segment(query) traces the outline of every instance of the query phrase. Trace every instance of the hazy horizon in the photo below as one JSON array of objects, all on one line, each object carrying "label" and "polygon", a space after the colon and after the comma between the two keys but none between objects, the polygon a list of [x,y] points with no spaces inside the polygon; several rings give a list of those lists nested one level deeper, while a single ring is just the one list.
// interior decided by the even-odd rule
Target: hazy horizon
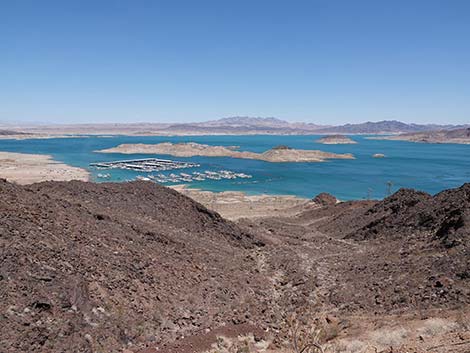
[{"label": "hazy horizon", "polygon": [[428,0],[383,2],[373,1],[252,1],[222,2],[213,0],[166,2],[144,0],[136,2],[107,0],[74,2],[20,0],[1,4],[0,18],[0,122],[36,122],[70,124],[80,123],[199,122],[233,116],[270,116],[294,122],[307,122],[324,125],[337,125],[369,121],[396,120],[408,123],[464,124],[470,121],[470,2],[461,0]]},{"label": "hazy horizon", "polygon": [[82,125],[105,124],[183,124],[200,123],[219,120],[229,118],[257,118],[268,119],[272,118],[288,122],[289,123],[309,123],[321,126],[339,126],[349,124],[376,123],[384,121],[398,121],[407,124],[430,125],[469,125],[470,123],[459,123],[437,122],[429,122],[417,123],[413,121],[405,121],[394,119],[367,120],[354,122],[346,122],[335,124],[323,124],[312,121],[297,121],[289,119],[285,119],[274,117],[265,117],[243,116],[231,116],[229,117],[225,117],[203,120],[181,121],[127,121],[116,122],[110,121],[106,121],[94,122],[90,121],[86,122],[69,122],[35,121],[0,120],[0,125],[14,125],[23,126],[32,125],[30,126],[39,125]]}]

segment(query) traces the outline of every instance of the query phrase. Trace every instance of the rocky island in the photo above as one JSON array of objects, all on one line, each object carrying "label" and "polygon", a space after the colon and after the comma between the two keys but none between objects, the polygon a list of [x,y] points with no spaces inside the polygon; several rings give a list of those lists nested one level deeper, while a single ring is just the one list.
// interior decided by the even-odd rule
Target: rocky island
[{"label": "rocky island", "polygon": [[348,137],[344,135],[328,135],[316,140],[316,142],[324,144],[357,144],[357,142]]},{"label": "rocky island", "polygon": [[195,156],[216,157],[228,157],[246,159],[260,160],[270,162],[321,162],[330,159],[356,159],[351,153],[339,154],[315,150],[307,150],[293,149],[287,146],[278,146],[262,153],[246,151],[238,151],[236,146],[214,146],[192,142],[184,143],[178,143],[176,144],[167,142],[156,144],[122,144],[115,147],[98,151],[96,152],[107,153],[138,154],[165,154],[180,157],[191,157]]}]

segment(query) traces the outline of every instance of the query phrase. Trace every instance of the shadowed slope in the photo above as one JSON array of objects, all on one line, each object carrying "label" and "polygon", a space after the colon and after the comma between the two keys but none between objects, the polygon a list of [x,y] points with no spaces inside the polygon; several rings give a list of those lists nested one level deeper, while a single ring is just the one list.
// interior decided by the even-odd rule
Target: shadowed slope
[{"label": "shadowed slope", "polygon": [[2,322],[0,337],[3,352],[60,352],[72,349],[76,352],[104,351],[110,352],[126,345],[159,342],[163,339],[174,339],[178,335],[192,333],[228,322],[246,321],[244,312],[233,311],[242,308],[248,294],[256,302],[262,298],[262,283],[254,269],[254,261],[248,257],[249,249],[261,244],[235,225],[179,193],[152,183],[100,184],[77,182],[49,182],[23,187],[0,181],[0,310]]}]

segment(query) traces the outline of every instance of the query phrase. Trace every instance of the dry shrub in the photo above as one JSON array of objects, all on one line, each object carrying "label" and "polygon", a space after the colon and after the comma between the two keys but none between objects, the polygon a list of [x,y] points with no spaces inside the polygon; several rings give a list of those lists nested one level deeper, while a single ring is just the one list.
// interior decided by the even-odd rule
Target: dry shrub
[{"label": "dry shrub", "polygon": [[457,315],[456,319],[456,323],[462,330],[466,331],[470,330],[470,315],[468,312],[464,312],[462,309]]},{"label": "dry shrub", "polygon": [[237,338],[229,338],[221,336],[217,338],[217,342],[214,344],[212,349],[205,353],[251,353],[264,352],[269,344],[270,343],[266,341],[262,341],[256,342],[256,341],[253,335],[248,335],[246,336],[240,336]]},{"label": "dry shrub", "polygon": [[331,349],[336,353],[364,353],[366,352],[368,348],[367,344],[361,341],[357,340],[341,340],[340,342],[336,343],[336,345]]},{"label": "dry shrub", "polygon": [[[337,332],[337,326],[328,324],[322,324],[327,320],[319,320],[307,315],[302,319],[293,313],[285,322],[284,331],[288,340],[289,350],[281,352],[290,353],[334,353],[324,342],[329,339],[336,336]],[[269,344],[266,342],[255,342],[253,335],[233,339],[222,337],[218,337],[216,342],[211,350],[205,353],[249,353],[264,352]]]},{"label": "dry shrub", "polygon": [[426,320],[422,323],[422,327],[420,327],[417,331],[420,336],[429,337],[448,333],[453,331],[459,328],[459,324],[455,322],[451,322],[451,321],[439,318],[431,318]]},{"label": "dry shrub", "polygon": [[409,335],[409,331],[402,327],[394,329],[388,328],[384,328],[380,330],[372,332],[370,336],[372,342],[374,342],[377,346],[385,348],[394,347],[400,347],[404,342]]},{"label": "dry shrub", "polygon": [[235,340],[225,337],[217,337],[217,342],[213,345],[213,349],[212,349],[206,353],[250,353],[250,349],[248,341],[243,341]]},{"label": "dry shrub", "polygon": [[287,320],[287,324],[290,347],[293,353],[324,353],[328,352],[328,347],[323,344],[325,340],[325,331],[318,324],[315,320],[310,317],[302,319],[293,313]]}]

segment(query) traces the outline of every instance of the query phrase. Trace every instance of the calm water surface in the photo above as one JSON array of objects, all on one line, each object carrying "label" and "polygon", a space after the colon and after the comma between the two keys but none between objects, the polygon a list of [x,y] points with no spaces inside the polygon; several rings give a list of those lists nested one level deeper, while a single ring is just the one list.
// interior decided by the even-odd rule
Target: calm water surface
[{"label": "calm water surface", "polygon": [[[321,192],[328,192],[344,200],[366,198],[369,194],[374,198],[383,198],[388,192],[387,182],[392,182],[392,192],[402,187],[414,188],[433,193],[470,182],[470,145],[444,144],[424,144],[394,141],[369,140],[364,136],[350,136],[359,143],[352,145],[325,145],[314,142],[321,136],[314,135],[304,136],[251,136],[213,136],[145,137],[127,136],[95,137],[22,140],[0,140],[0,151],[47,154],[51,155],[57,160],[71,165],[89,169],[95,179],[98,172],[88,165],[93,162],[138,158],[159,157],[199,163],[202,167],[188,171],[218,170],[226,169],[253,175],[253,179],[245,179],[192,182],[189,186],[213,191],[236,190],[250,193],[289,194],[304,197],[311,197]],[[240,146],[240,150],[262,152],[281,144],[300,149],[317,149],[338,153],[354,153],[356,160],[332,160],[321,163],[271,163],[261,161],[213,157],[203,157],[183,158],[160,155],[143,155],[101,154],[93,151],[116,146],[122,143],[158,143],[165,142],[195,142],[213,145]],[[127,181],[143,173],[119,170],[109,170],[113,181]],[[383,153],[387,157],[382,159],[371,158],[374,153]]]}]

